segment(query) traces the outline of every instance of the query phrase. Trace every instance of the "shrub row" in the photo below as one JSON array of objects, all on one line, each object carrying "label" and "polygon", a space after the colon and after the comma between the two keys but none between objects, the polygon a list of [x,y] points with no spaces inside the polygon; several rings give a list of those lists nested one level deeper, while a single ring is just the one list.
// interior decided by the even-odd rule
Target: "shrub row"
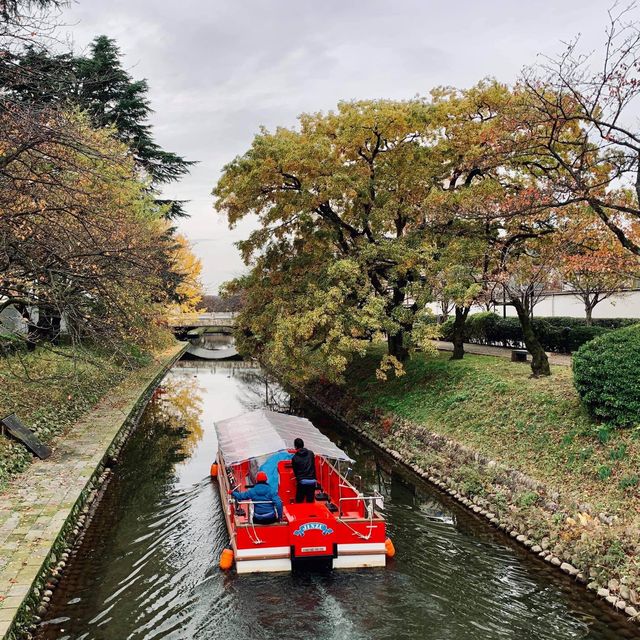
[{"label": "shrub row", "polygon": [[[594,320],[593,325],[588,326],[585,319],[567,317],[535,318],[531,321],[544,350],[562,353],[571,353],[587,342],[614,329],[635,324],[639,320],[623,318]],[[493,312],[484,312],[471,315],[466,319],[464,341],[481,344],[517,348],[524,346],[522,331],[519,320],[513,317],[503,318]],[[453,318],[449,318],[442,326],[442,336],[444,340],[453,340]]]}]

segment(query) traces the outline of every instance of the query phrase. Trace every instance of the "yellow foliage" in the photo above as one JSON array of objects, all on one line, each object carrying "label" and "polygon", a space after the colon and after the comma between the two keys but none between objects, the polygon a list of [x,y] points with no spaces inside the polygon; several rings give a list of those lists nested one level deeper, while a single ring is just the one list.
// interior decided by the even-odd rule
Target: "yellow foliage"
[{"label": "yellow foliage", "polygon": [[174,272],[180,277],[180,281],[176,288],[176,293],[179,299],[178,303],[172,306],[171,310],[186,313],[194,312],[203,298],[203,288],[200,279],[202,268],[202,262],[194,253],[188,240],[183,234],[177,234],[174,239],[176,244],[172,258]]},{"label": "yellow foliage", "polygon": [[376,371],[376,378],[380,380],[387,380],[390,373],[392,373],[396,377],[402,377],[406,373],[402,364],[396,357],[386,354],[382,358],[380,363]]}]

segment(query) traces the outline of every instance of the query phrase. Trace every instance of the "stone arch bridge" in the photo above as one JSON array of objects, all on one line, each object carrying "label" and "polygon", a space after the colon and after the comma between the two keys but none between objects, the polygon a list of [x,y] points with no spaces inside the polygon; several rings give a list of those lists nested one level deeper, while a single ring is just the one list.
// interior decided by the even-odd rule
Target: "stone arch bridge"
[{"label": "stone arch bridge", "polygon": [[191,343],[185,352],[192,358],[208,360],[238,359],[238,353],[231,339],[229,345],[221,348],[208,348],[202,344],[203,337],[211,333],[228,335],[232,334],[235,322],[236,312],[215,312],[209,313],[174,314],[167,318],[167,323],[173,330],[176,336]]},{"label": "stone arch bridge", "polygon": [[186,330],[211,327],[218,327],[232,331],[235,323],[237,312],[212,312],[208,313],[186,313],[169,315],[167,320],[169,327],[175,330]]}]

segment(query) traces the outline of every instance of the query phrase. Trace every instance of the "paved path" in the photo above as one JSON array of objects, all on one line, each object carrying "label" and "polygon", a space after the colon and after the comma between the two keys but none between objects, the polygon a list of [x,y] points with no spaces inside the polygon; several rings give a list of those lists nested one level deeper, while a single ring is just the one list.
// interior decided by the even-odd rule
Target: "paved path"
[{"label": "paved path", "polygon": [[179,344],[159,356],[154,363],[138,371],[129,379],[117,387],[90,412],[67,432],[53,441],[54,454],[46,460],[36,460],[25,472],[14,478],[0,495],[0,637],[4,637],[57,537],[72,509],[115,437],[142,395],[157,376],[182,351],[183,345]]},{"label": "paved path", "polygon": [[[512,349],[499,347],[482,345],[469,343],[464,343],[465,352],[472,354],[493,356],[496,357],[502,357],[510,359]],[[554,365],[567,366],[571,366],[572,362],[572,357],[568,355],[548,353],[549,362]],[[439,341],[434,341],[434,343],[437,349],[443,351],[453,351],[453,345],[451,342]]]}]

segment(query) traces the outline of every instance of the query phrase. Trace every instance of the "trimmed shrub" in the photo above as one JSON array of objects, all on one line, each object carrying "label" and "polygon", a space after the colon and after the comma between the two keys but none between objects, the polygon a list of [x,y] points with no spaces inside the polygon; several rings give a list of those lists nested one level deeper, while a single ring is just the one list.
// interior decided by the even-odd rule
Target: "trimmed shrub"
[{"label": "trimmed shrub", "polygon": [[496,321],[496,331],[497,333],[495,342],[486,342],[489,344],[498,344],[499,346],[510,347],[519,347],[523,346],[523,340],[522,329],[519,320],[516,318],[504,318],[498,317]]},{"label": "trimmed shrub", "polygon": [[609,332],[584,345],[574,354],[573,365],[574,383],[588,411],[595,417],[618,426],[627,426],[640,423],[640,323]]},{"label": "trimmed shrub", "polygon": [[449,317],[445,322],[441,324],[440,328],[441,334],[441,338],[446,341],[453,341],[453,330],[454,318]]},{"label": "trimmed shrub", "polygon": [[482,313],[473,314],[468,317],[465,324],[465,338],[470,342],[474,342],[483,344],[490,343],[497,335],[497,322],[500,318],[495,313],[487,312],[480,312]]},{"label": "trimmed shrub", "polygon": [[581,326],[578,325],[567,330],[563,341],[564,347],[568,353],[576,352],[581,346],[601,335],[611,332],[611,329],[606,328],[603,326],[589,326],[585,325]]},{"label": "trimmed shrub", "polygon": [[602,319],[593,319],[593,325],[596,326],[603,327],[611,329],[616,329],[625,327],[633,325],[638,323],[638,319],[630,318],[606,318]]}]

